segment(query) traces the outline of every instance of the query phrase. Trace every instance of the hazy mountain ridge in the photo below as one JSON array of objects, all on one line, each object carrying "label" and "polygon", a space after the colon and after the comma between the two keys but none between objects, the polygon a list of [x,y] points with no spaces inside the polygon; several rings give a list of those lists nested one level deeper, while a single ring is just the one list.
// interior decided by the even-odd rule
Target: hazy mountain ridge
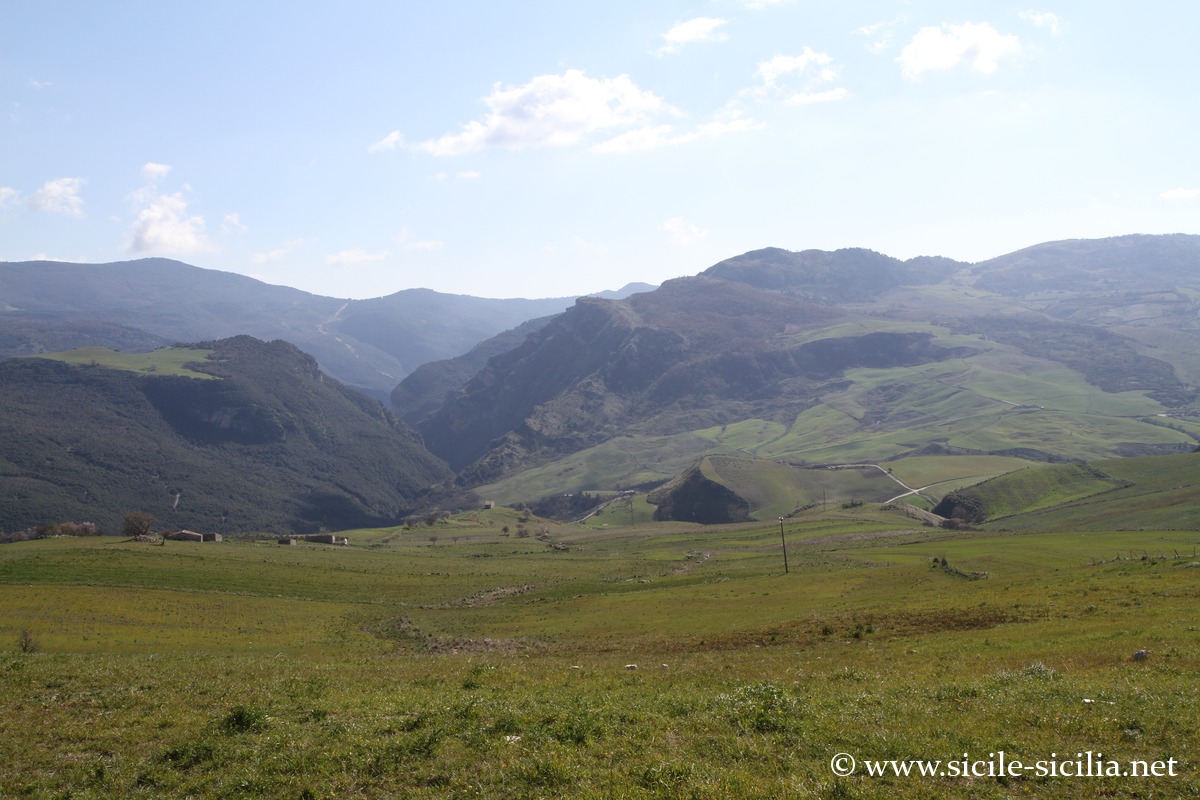
[{"label": "hazy mountain ridge", "polygon": [[[321,296],[235,274],[192,266],[168,259],[153,258],[105,264],[73,264],[54,261],[0,263],[0,358],[100,344],[123,348],[137,342],[114,328],[98,336],[97,325],[115,325],[142,332],[148,341],[175,343],[224,338],[244,334],[265,340],[284,339],[314,356],[331,376],[383,400],[402,378],[422,363],[464,354],[481,341],[531,319],[564,310],[575,298],[526,299],[490,299],[412,289],[369,300],[350,300]],[[48,346],[43,331],[47,325],[59,325],[59,333]]]}]

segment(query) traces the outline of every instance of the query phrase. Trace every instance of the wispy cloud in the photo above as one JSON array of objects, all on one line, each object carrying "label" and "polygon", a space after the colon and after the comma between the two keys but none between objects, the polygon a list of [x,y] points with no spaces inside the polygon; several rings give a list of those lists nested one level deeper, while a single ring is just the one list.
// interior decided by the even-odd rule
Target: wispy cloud
[{"label": "wispy cloud", "polygon": [[867,39],[866,49],[877,56],[890,48],[894,38],[894,27],[900,23],[903,18],[899,18],[895,20],[882,21],[861,27],[852,32]]},{"label": "wispy cloud", "polygon": [[648,126],[628,131],[596,145],[591,149],[595,152],[606,154],[626,154],[685,144],[699,140],[750,130],[761,127],[754,119],[741,117],[737,110],[727,109],[719,113],[711,122],[700,124],[687,131],[677,132],[674,126],[667,124]]},{"label": "wispy cloud", "polygon": [[169,165],[153,162],[148,162],[142,166],[141,172],[143,179],[150,183],[156,183],[167,175],[173,168]]},{"label": "wispy cloud", "polygon": [[722,18],[704,17],[698,17],[678,23],[662,35],[664,43],[656,52],[661,55],[678,52],[685,44],[723,41],[729,38],[721,29],[728,21]]},{"label": "wispy cloud", "polygon": [[1172,201],[1188,200],[1200,198],[1200,189],[1192,188],[1186,188],[1181,186],[1161,193],[1161,198]]},{"label": "wispy cloud", "polygon": [[763,100],[772,99],[782,99],[785,103],[802,104],[837,101],[849,97],[849,92],[844,87],[822,88],[838,80],[838,71],[833,65],[833,58],[827,54],[806,47],[799,55],[779,55],[758,64],[755,74],[758,84],[742,91],[741,95]]},{"label": "wispy cloud", "polygon": [[667,233],[669,238],[674,244],[685,247],[689,246],[707,237],[709,231],[683,219],[677,216],[669,219],[660,224],[659,228]]},{"label": "wispy cloud", "polygon": [[296,239],[285,242],[283,246],[264,252],[256,253],[251,256],[251,261],[255,264],[265,264],[280,261],[296,250],[304,248],[309,245],[309,240],[301,239]]},{"label": "wispy cloud", "polygon": [[221,232],[225,235],[246,233],[249,229],[240,219],[239,213],[226,213],[223,218],[221,228]]},{"label": "wispy cloud", "polygon": [[459,132],[424,141],[413,146],[436,156],[455,156],[492,148],[520,149],[535,147],[563,147],[577,144],[590,135],[615,129],[639,127],[657,115],[675,112],[654,93],[640,89],[627,75],[614,78],[590,78],[579,70],[569,70],[561,74],[542,75],[521,86],[503,87],[497,84],[485,101],[489,111],[483,118],[465,124]]},{"label": "wispy cloud", "polygon": [[0,208],[13,207],[19,203],[20,197],[20,192],[13,188],[5,186],[0,186]]},{"label": "wispy cloud", "polygon": [[799,92],[788,97],[785,102],[792,105],[804,105],[836,102],[849,98],[849,92],[844,86],[829,90],[808,92]]},{"label": "wispy cloud", "polygon": [[368,147],[368,152],[373,154],[398,149],[404,142],[404,138],[399,130],[394,130],[382,138],[375,142]]},{"label": "wispy cloud", "polygon": [[417,240],[413,238],[407,227],[403,227],[394,238],[396,244],[406,250],[411,251],[434,251],[444,249],[444,242],[440,240],[430,239]]},{"label": "wispy cloud", "polygon": [[360,248],[353,248],[325,257],[326,264],[332,266],[351,266],[382,261],[390,257],[390,251],[382,251],[370,252]]},{"label": "wispy cloud", "polygon": [[281,247],[265,252],[252,254],[251,259],[252,263],[260,265],[274,262],[282,260],[288,254],[289,250],[285,247]]},{"label": "wispy cloud", "polygon": [[205,233],[206,224],[202,215],[188,213],[188,202],[183,192],[165,193],[158,190],[157,183],[172,170],[170,165],[147,161],[140,171],[147,184],[134,192],[131,197],[136,205],[140,206],[131,232],[127,249],[133,253],[189,254],[211,250],[212,246]]},{"label": "wispy cloud", "polygon": [[83,217],[83,199],[78,195],[83,183],[82,179],[68,177],[48,181],[25,201],[30,209],[37,211],[76,217]]},{"label": "wispy cloud", "polygon": [[462,181],[471,181],[478,180],[483,176],[480,172],[472,170],[465,170],[454,173],[439,172],[431,176],[432,180],[440,183],[448,181],[452,179]]},{"label": "wispy cloud", "polygon": [[944,24],[940,27],[924,27],[905,46],[897,60],[901,65],[903,77],[910,80],[918,79],[926,72],[953,69],[964,64],[981,73],[992,74],[997,70],[1000,60],[1021,52],[1020,40],[1014,35],[1001,33],[988,23]]},{"label": "wispy cloud", "polygon": [[1057,35],[1060,33],[1060,19],[1056,14],[1049,12],[1042,12],[1028,10],[1019,12],[1019,18],[1036,26],[1042,28],[1049,30],[1052,34]]}]

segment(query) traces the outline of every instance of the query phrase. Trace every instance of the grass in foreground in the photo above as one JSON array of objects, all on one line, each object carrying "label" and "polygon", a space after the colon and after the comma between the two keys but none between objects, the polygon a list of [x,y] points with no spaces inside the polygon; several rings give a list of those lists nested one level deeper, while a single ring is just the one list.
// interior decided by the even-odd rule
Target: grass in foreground
[{"label": "grass in foreground", "polygon": [[[789,527],[790,575],[782,575],[777,526],[667,527],[605,531],[550,528],[551,542],[504,536],[479,515],[417,532],[378,531],[359,537],[370,545],[340,549],[243,543],[146,545],[110,540],[48,540],[0,548],[0,648],[0,795],[19,797],[669,797],[1183,797],[1199,793],[1200,636],[1196,624],[1195,532],[1021,535],[900,529],[831,517]],[[834,776],[828,762],[839,751],[863,759],[985,759],[999,751],[1028,762],[1092,750],[1109,759],[1179,760],[1175,778],[987,778]],[[40,651],[17,652],[25,630]]]}]

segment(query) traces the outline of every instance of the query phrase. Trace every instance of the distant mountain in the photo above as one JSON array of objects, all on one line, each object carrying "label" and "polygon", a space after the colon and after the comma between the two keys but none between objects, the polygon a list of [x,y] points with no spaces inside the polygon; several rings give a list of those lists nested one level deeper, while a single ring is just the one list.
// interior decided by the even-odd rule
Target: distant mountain
[{"label": "distant mountain", "polygon": [[110,367],[104,354],[78,365],[47,358],[18,358],[0,364],[0,529],[12,530],[58,521],[92,521],[115,533],[125,512],[141,511],[154,515],[165,526],[223,533],[251,531],[311,531],[393,523],[414,508],[425,488],[451,477],[444,463],[429,454],[412,431],[382,406],[321,373],[315,360],[284,341],[265,342],[241,336],[194,345],[174,354],[185,369],[159,368],[152,358],[136,369],[112,355]]},{"label": "distant mountain", "polygon": [[150,349],[161,344],[222,338],[244,334],[267,340],[284,339],[314,356],[331,376],[383,400],[402,378],[424,362],[454,357],[468,351],[479,342],[528,320],[565,310],[575,298],[539,299],[486,299],[413,289],[370,300],[349,300],[319,296],[230,273],[196,267],[166,259],[154,258],[106,264],[75,264],[41,261],[0,263],[0,358],[93,345],[105,345],[120,349]]},{"label": "distant mountain", "polygon": [[634,294],[652,291],[656,288],[654,285],[638,282],[628,283],[619,290],[608,290],[595,293],[588,296],[604,299],[620,300]]},{"label": "distant mountain", "polygon": [[[977,265],[929,256],[903,261],[862,249],[791,252],[774,248],[754,251],[618,302],[586,297],[543,324],[478,346],[473,357],[426,365],[393,392],[393,404],[467,485],[488,485],[497,498],[632,486],[673,477],[708,453],[729,453],[810,463],[912,458],[954,454],[1003,459],[1050,461],[1190,450],[1200,436],[1195,387],[1200,383],[1200,292],[1200,237],[1196,236],[1138,236],[1096,241],[1051,243]],[[454,381],[461,381],[438,406],[434,398]],[[1055,263],[1072,278],[1061,281]]]}]

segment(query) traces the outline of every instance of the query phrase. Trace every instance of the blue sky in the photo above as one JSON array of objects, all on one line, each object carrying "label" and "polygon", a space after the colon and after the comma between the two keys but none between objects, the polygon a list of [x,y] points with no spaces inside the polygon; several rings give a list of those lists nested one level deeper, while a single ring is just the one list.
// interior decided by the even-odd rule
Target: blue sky
[{"label": "blue sky", "polygon": [[160,255],[337,297],[373,297],[412,287],[493,297],[573,295],[693,274],[726,257],[770,245],[789,249],[865,247],[902,258],[925,254],[977,261],[1047,240],[1141,233],[1200,233],[1200,157],[1197,153],[1200,2],[811,2],[807,0],[713,0],[709,2],[161,2],[7,0],[0,16],[0,260],[113,261]]}]

